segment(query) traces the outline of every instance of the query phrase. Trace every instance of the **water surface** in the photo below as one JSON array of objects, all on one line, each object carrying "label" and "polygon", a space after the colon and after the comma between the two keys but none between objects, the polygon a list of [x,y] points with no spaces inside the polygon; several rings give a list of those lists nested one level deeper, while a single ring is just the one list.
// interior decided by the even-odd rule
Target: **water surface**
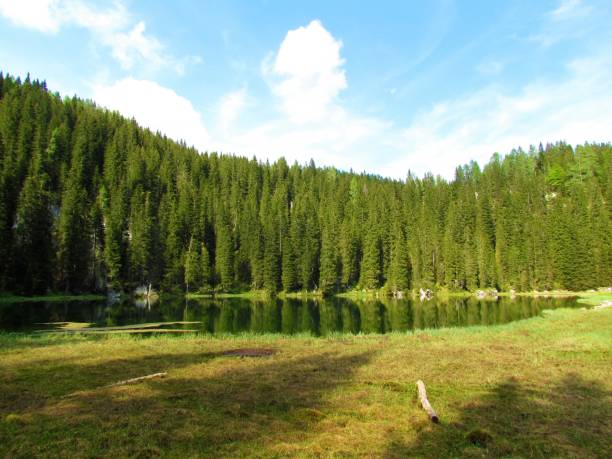
[{"label": "water surface", "polygon": [[[297,334],[304,333],[316,336],[324,336],[335,333],[346,334],[402,332],[416,329],[501,324],[540,315],[544,309],[579,306],[575,298],[559,298],[501,297],[497,299],[453,298],[443,301],[435,298],[425,302],[409,299],[397,300],[393,299],[358,301],[341,298],[317,300],[272,299],[263,301],[254,301],[242,298],[189,300],[179,297],[163,297],[154,304],[131,300],[114,303],[103,301],[89,301],[0,303],[0,330],[9,331],[55,330],[64,327],[112,327],[156,323],[155,329],[187,329],[212,334],[269,333]],[[192,322],[181,324],[167,322]]]}]

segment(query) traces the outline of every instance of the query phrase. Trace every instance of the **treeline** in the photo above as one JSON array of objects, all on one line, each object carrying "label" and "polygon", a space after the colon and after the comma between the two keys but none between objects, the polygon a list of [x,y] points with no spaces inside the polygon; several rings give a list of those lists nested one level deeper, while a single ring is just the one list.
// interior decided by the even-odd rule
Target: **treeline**
[{"label": "treeline", "polygon": [[583,289],[611,284],[612,277],[611,218],[612,144],[586,144],[575,149],[563,143],[493,157],[483,170],[475,163],[458,168],[452,182],[428,174],[421,179],[409,174],[405,182],[309,165],[288,165],[283,158],[272,164],[239,157],[200,152],[138,126],[136,122],[77,98],[62,98],[48,91],[45,83],[0,74],[0,291],[24,293],[104,291],[109,288],[128,290],[148,283],[160,289],[225,290],[263,288],[272,292],[316,289],[326,293],[354,288],[400,290],[443,287],[455,290],[485,288],[528,290],[560,288]]}]

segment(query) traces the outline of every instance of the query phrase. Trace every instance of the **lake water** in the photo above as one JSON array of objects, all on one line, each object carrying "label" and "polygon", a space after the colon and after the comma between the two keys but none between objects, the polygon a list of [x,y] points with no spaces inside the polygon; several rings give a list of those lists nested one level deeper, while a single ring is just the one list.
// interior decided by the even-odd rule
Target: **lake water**
[{"label": "lake water", "polygon": [[[219,299],[187,300],[179,297],[163,297],[153,305],[140,301],[125,301],[112,304],[102,301],[89,301],[0,303],[0,330],[11,331],[55,330],[81,328],[136,326],[157,323],[152,330],[192,330],[211,334],[272,333],[294,334],[303,333],[320,336],[338,333],[348,334],[401,332],[415,329],[500,324],[540,315],[544,309],[580,306],[574,298],[534,298],[522,297],[481,300],[474,298],[454,298],[444,301],[434,299],[424,302],[409,299],[397,300],[392,299],[359,301],[337,298],[318,300],[278,300],[254,301],[243,299]],[[191,322],[179,324],[169,322]]]}]

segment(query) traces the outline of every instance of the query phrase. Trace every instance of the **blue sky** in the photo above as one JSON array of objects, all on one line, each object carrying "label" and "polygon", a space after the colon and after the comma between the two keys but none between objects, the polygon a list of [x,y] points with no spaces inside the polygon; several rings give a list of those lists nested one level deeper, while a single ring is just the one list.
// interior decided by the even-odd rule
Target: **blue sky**
[{"label": "blue sky", "polygon": [[404,178],[409,169],[420,175],[428,171],[451,178],[455,167],[471,160],[486,162],[494,152],[505,153],[516,147],[562,140],[572,143],[612,141],[612,2],[603,0],[499,1],[399,1],[395,2],[313,1],[167,1],[0,0],[0,69],[12,74],[46,79],[51,90],[92,99],[99,104],[136,118],[140,123],[199,148],[273,160],[281,156],[303,164],[313,158],[317,164]]}]

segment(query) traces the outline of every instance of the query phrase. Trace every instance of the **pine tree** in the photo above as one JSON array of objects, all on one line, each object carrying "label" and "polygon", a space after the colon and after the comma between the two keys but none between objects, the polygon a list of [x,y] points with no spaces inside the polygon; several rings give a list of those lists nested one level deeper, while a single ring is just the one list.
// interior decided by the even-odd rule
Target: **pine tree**
[{"label": "pine tree", "polygon": [[188,250],[185,257],[185,274],[186,294],[190,291],[197,291],[202,285],[202,262],[200,254],[200,248],[198,242],[193,239],[192,237],[189,244]]},{"label": "pine tree", "polygon": [[216,246],[215,255],[216,253],[215,265],[220,287],[223,291],[228,291],[232,289],[234,283],[233,266],[233,257],[234,253],[231,229],[226,215],[223,212],[219,217],[216,227]]},{"label": "pine tree", "polygon": [[202,287],[207,290],[211,288],[212,282],[212,273],[209,253],[204,243],[202,243],[200,250],[200,266],[199,268]]},{"label": "pine tree", "polygon": [[280,272],[280,265],[279,240],[276,232],[273,227],[268,227],[268,231],[265,232],[264,257],[263,261],[264,265],[264,288],[271,293],[275,293],[279,290]]},{"label": "pine tree", "polygon": [[89,276],[91,279],[90,291],[100,291],[104,289],[104,277],[104,223],[103,206],[105,191],[104,187],[100,187],[99,195],[92,205],[89,214],[89,220],[91,223],[91,233],[92,237],[91,250],[91,267]]},{"label": "pine tree", "polygon": [[284,291],[289,292],[296,290],[297,286],[297,272],[296,259],[297,261],[296,251],[294,247],[294,240],[292,236],[295,231],[291,227],[295,224],[292,218],[290,225],[287,229],[287,233],[283,235],[282,244],[283,249],[282,254],[282,285]]},{"label": "pine tree", "polygon": [[331,294],[339,290],[339,260],[336,240],[331,223],[329,226],[323,228],[322,233],[320,277],[319,284],[321,292],[325,295]]},{"label": "pine tree", "polygon": [[89,264],[91,248],[90,227],[87,194],[83,186],[85,165],[82,151],[75,151],[67,183],[62,196],[58,227],[58,260],[60,272],[59,286],[67,291],[83,291],[89,287],[87,276],[89,272]]},{"label": "pine tree", "polygon": [[410,288],[410,282],[411,274],[407,243],[402,224],[396,220],[394,231],[394,236],[391,252],[390,273],[388,283],[392,292],[405,291]]},{"label": "pine tree", "polygon": [[154,279],[154,274],[151,272],[154,265],[155,223],[155,219],[151,203],[151,198],[150,193],[136,192],[132,198],[131,211],[129,223],[129,262],[131,274],[131,279],[139,285],[149,285]]},{"label": "pine tree", "polygon": [[11,226],[10,205],[8,196],[9,192],[5,177],[0,169],[0,291],[5,291],[8,289],[10,272],[13,265],[12,257],[13,235]]},{"label": "pine tree", "polygon": [[107,270],[108,286],[113,289],[121,289],[125,281],[126,250],[127,244],[126,232],[127,212],[127,197],[124,189],[121,187],[110,196],[110,204],[105,216],[105,246],[104,257]]},{"label": "pine tree", "polygon": [[373,289],[380,287],[382,266],[381,259],[381,252],[380,241],[376,233],[374,224],[370,221],[370,227],[366,231],[363,257],[361,266],[360,279],[359,283],[362,288]]},{"label": "pine tree", "polygon": [[47,179],[45,175],[40,172],[40,157],[35,157],[20,194],[18,203],[15,230],[15,240],[18,256],[16,261],[18,268],[18,274],[17,278],[21,280],[21,290],[26,294],[44,293],[52,288],[52,236],[51,232],[52,226],[52,220],[49,205],[48,193],[46,189]]},{"label": "pine tree", "polygon": [[494,287],[496,278],[495,269],[494,240],[494,232],[488,197],[484,192],[477,193],[477,204],[475,228],[475,240],[477,257],[478,273],[478,285],[481,289]]}]

